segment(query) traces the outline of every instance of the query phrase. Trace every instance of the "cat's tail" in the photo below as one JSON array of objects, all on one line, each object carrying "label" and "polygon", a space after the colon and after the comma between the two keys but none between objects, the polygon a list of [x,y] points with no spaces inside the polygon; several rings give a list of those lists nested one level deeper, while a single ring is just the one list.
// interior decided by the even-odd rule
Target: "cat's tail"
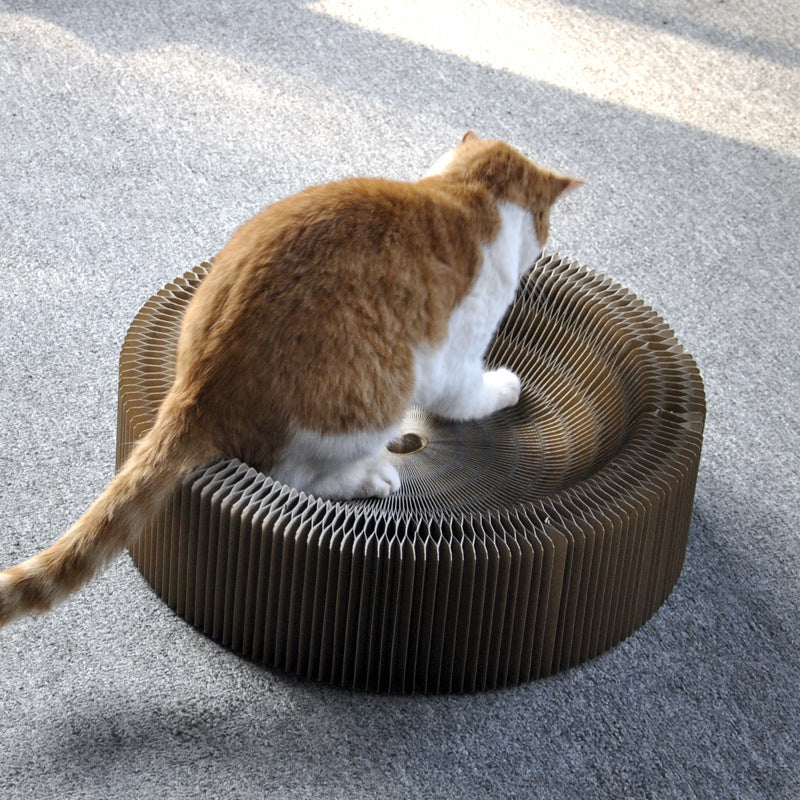
[{"label": "cat's tail", "polygon": [[14,619],[27,614],[44,612],[85,583],[115,556],[139,537],[146,525],[160,509],[181,478],[194,467],[213,460],[218,454],[195,442],[183,413],[165,415],[163,407],[155,426],[138,444],[109,485],[78,521],[51,547],[29,559],[0,573],[0,627]]}]

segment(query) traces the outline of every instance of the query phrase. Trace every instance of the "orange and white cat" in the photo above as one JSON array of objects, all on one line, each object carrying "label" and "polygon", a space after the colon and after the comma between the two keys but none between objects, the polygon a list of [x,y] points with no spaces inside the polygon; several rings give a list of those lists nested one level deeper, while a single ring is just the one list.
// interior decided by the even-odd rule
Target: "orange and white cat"
[{"label": "orange and white cat", "polygon": [[521,381],[508,369],[485,371],[481,357],[513,296],[521,274],[535,260],[548,234],[550,206],[563,191],[580,182],[540,167],[501,141],[484,141],[471,132],[421,180],[411,183],[374,179],[352,179],[314,187],[272,205],[243,225],[223,249],[186,310],[178,347],[175,380],[152,426],[107,488],[80,519],[51,548],[0,574],[0,626],[19,615],[44,610],[79,586],[136,538],[189,470],[221,458],[237,458],[302,491],[326,498],[385,496],[401,487],[397,471],[383,455],[385,443],[396,435],[405,410],[413,403],[450,420],[478,419],[519,401]]}]

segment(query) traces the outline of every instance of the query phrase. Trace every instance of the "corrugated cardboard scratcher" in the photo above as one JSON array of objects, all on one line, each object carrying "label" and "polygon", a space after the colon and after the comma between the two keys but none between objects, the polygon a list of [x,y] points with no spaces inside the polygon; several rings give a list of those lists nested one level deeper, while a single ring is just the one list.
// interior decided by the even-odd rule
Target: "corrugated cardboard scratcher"
[{"label": "corrugated cardboard scratcher", "polygon": [[[304,495],[233,459],[197,470],[184,481],[159,519],[132,550],[133,559],[156,592],[181,616],[217,641],[252,660],[303,677],[350,687],[402,692],[461,692],[515,684],[569,667],[605,651],[641,626],[664,602],[678,578],[685,557],[705,416],[704,388],[695,364],[657,314],[625,289],[597,273],[553,254],[542,257],[526,276],[486,355],[487,364],[515,369],[524,383],[521,403],[478,422],[453,424],[412,408],[404,424],[404,435],[386,450],[401,473],[402,490],[385,500],[333,502]],[[117,460],[120,464],[151,423],[173,377],[175,348],[183,311],[210,266],[205,263],[164,288],[143,307],[130,328],[121,354]]]}]

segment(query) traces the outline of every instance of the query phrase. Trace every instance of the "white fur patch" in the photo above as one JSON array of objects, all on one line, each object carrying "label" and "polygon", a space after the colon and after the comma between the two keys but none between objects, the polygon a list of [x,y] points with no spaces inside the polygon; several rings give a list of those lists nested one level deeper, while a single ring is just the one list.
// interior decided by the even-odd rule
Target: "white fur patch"
[{"label": "white fur patch", "polygon": [[279,461],[271,471],[271,476],[285,484],[314,495],[331,499],[346,499],[358,497],[385,496],[400,488],[400,480],[396,470],[381,453],[383,445],[398,434],[400,424],[381,431],[361,431],[345,434],[325,434],[298,428],[291,436]]},{"label": "white fur patch", "polygon": [[508,369],[484,375],[482,357],[500,320],[513,299],[522,272],[533,263],[540,249],[531,213],[513,203],[500,203],[501,226],[496,238],[482,249],[482,260],[474,285],[451,315],[445,340],[437,346],[418,348],[415,352],[415,388],[413,402],[433,412],[452,419],[469,419],[482,417],[517,401],[519,396],[519,381]]},{"label": "white fur patch", "polygon": [[456,147],[442,154],[422,177],[428,177],[442,173],[452,161],[456,152]]}]

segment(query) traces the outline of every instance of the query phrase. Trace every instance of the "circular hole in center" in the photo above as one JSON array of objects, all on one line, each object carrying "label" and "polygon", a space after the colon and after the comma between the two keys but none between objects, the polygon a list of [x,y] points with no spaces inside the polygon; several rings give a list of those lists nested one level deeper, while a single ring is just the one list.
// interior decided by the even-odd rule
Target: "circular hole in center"
[{"label": "circular hole in center", "polygon": [[390,440],[386,445],[386,449],[390,452],[396,454],[409,454],[420,450],[426,446],[427,440],[418,434],[409,432]]}]

